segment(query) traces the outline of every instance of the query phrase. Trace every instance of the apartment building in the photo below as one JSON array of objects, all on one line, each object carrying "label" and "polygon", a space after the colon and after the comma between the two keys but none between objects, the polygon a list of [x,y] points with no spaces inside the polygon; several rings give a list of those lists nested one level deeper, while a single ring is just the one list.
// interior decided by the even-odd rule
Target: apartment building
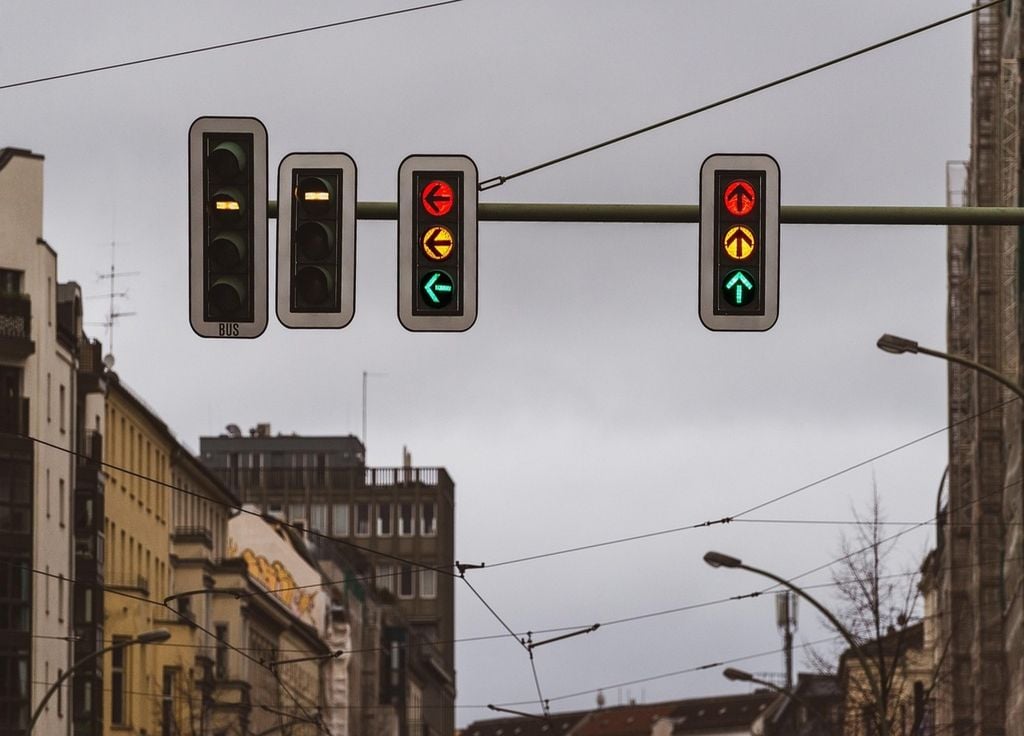
[{"label": "apartment building", "polygon": [[[35,707],[51,684],[70,668],[71,650],[72,509],[75,476],[76,376],[81,323],[80,293],[76,284],[58,284],[56,252],[42,239],[43,185],[43,157],[22,149],[0,148],[0,461],[0,732],[23,734]],[[67,734],[70,727],[68,693],[63,687],[38,718],[38,733]]]},{"label": "apartment building", "polygon": [[[306,437],[298,435],[271,435],[269,424],[260,424],[245,437],[233,424],[224,436],[200,438],[200,459],[249,505],[308,530],[326,546],[334,538],[342,548],[357,550],[370,561],[375,588],[394,601],[409,627],[410,641],[423,642],[412,661],[426,664],[420,691],[400,688],[393,696],[416,700],[414,727],[417,734],[451,734],[454,730],[455,671],[454,666],[454,577],[443,572],[454,567],[454,483],[444,468],[414,468],[411,463],[389,468],[366,467],[362,443],[353,436]],[[412,650],[402,644],[395,649],[400,653]],[[403,662],[398,671],[409,671]]]}]

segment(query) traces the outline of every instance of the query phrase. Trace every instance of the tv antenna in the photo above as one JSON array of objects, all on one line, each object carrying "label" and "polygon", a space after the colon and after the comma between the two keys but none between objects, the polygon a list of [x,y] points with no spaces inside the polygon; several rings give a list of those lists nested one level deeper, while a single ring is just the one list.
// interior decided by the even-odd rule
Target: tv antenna
[{"label": "tv antenna", "polygon": [[109,305],[108,311],[103,322],[95,323],[89,323],[105,327],[108,347],[108,354],[112,354],[114,349],[114,326],[120,317],[134,316],[136,312],[119,311],[116,307],[115,299],[128,297],[128,288],[118,292],[116,282],[118,278],[139,275],[139,271],[125,272],[119,272],[115,270],[117,242],[111,239],[110,246],[111,250],[110,269],[108,273],[101,273],[96,277],[100,280],[109,280],[109,287],[106,293],[87,298],[103,298],[108,299]]}]

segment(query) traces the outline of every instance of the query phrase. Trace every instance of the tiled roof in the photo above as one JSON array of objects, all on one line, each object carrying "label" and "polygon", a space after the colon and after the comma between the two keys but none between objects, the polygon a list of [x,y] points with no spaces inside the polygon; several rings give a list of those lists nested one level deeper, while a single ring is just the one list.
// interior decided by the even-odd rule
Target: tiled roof
[{"label": "tiled roof", "polygon": [[584,718],[589,714],[584,711],[561,714],[555,714],[546,719],[536,718],[517,717],[478,721],[471,724],[462,730],[462,736],[561,736],[566,734]]}]

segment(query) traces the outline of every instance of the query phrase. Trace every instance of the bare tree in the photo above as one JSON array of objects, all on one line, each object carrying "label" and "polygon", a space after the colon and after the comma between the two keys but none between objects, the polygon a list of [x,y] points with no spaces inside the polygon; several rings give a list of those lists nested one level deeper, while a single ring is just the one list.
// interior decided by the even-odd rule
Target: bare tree
[{"label": "bare tree", "polygon": [[[853,510],[858,523],[851,535],[844,534],[841,543],[842,556],[832,571],[838,602],[833,607],[836,619],[846,630],[854,645],[839,653],[836,667],[843,693],[843,736],[920,736],[928,732],[928,708],[948,642],[936,653],[927,612],[923,610],[922,591],[917,571],[893,572],[893,557],[900,533],[887,535],[883,510],[876,485],[866,514]],[[834,659],[812,650],[810,659],[817,670],[832,672]]]}]

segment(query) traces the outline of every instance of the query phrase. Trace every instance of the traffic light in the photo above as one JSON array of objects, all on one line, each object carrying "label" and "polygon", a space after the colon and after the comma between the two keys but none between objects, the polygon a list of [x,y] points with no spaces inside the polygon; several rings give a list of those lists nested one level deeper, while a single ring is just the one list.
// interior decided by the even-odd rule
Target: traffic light
[{"label": "traffic light", "polygon": [[267,321],[267,131],[256,118],[200,117],[189,129],[189,184],[190,322],[194,331],[202,337],[256,337],[264,331]]},{"label": "traffic light", "polygon": [[355,301],[356,165],[352,158],[343,153],[291,153],[281,161],[278,178],[277,315],[282,324],[291,328],[342,328],[353,319]]},{"label": "traffic light", "polygon": [[477,195],[478,175],[475,163],[466,156],[409,156],[402,162],[399,169],[398,284],[398,311],[401,324],[410,331],[466,331],[476,321],[478,264],[477,255]]},{"label": "traffic light", "polygon": [[778,318],[780,169],[777,162],[769,155],[714,154],[705,160],[700,171],[699,315],[704,326],[714,331],[763,331],[771,328]]}]

